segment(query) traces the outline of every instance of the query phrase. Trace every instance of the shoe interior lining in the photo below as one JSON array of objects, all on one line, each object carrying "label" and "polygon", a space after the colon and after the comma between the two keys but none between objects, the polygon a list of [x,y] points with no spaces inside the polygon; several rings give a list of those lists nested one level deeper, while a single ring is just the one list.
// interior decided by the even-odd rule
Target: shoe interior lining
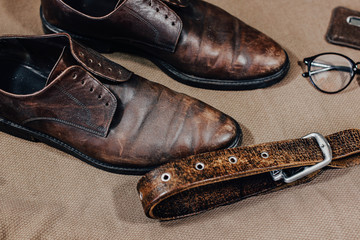
[{"label": "shoe interior lining", "polygon": [[101,17],[106,15],[110,13],[115,9],[118,4],[119,0],[63,0],[66,4],[75,9],[87,15],[89,15],[93,17]]},{"label": "shoe interior lining", "polygon": [[9,39],[0,39],[0,73],[1,77],[0,82],[0,89],[7,92],[20,95],[25,95],[34,93],[43,89],[46,85],[47,79],[62,52],[63,44],[54,42],[51,45],[47,39],[21,39],[9,38]]}]

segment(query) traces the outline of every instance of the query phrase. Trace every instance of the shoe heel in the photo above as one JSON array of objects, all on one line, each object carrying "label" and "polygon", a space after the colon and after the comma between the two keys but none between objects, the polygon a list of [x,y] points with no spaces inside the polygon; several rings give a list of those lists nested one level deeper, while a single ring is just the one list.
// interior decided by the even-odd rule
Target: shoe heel
[{"label": "shoe heel", "polygon": [[28,132],[24,129],[21,129],[21,126],[18,125],[10,122],[4,119],[0,118],[0,131],[4,132],[10,135],[30,141],[35,142],[40,142]]}]

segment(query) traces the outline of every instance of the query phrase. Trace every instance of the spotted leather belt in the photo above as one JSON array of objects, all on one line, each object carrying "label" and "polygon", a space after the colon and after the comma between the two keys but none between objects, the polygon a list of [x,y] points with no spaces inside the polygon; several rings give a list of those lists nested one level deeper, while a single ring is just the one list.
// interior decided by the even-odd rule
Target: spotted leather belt
[{"label": "spotted leather belt", "polygon": [[166,164],[150,172],[141,178],[137,187],[147,217],[163,220],[170,220],[193,215],[222,205],[226,205],[254,195],[277,190],[307,182],[311,180],[327,168],[346,168],[360,164],[360,130],[353,129],[343,131],[324,137],[317,133],[311,134],[303,138],[216,151],[193,156]]}]

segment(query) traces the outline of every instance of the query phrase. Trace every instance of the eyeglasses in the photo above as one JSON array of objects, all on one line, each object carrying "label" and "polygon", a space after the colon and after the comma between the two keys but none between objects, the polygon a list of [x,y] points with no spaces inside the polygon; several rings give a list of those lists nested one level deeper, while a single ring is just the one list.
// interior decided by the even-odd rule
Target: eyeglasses
[{"label": "eyeglasses", "polygon": [[308,66],[308,72],[303,73],[303,77],[310,77],[311,83],[320,91],[326,93],[333,94],[342,91],[349,86],[355,75],[360,73],[359,65],[360,67],[360,62],[356,63],[349,58],[341,54],[335,53],[323,53],[318,55],[304,59],[304,63]]}]

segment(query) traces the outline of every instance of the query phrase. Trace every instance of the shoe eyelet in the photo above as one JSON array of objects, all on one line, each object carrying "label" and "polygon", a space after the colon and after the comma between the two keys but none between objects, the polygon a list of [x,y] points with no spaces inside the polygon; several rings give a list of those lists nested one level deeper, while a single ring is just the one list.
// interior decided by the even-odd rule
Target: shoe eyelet
[{"label": "shoe eyelet", "polygon": [[84,85],[85,83],[84,79],[83,81],[82,79],[81,84]]},{"label": "shoe eyelet", "polygon": [[156,8],[156,12],[159,12],[159,8]]},{"label": "shoe eyelet", "polygon": [[148,5],[151,6],[152,5],[151,0]]},{"label": "shoe eyelet", "polygon": [[262,152],[261,155],[261,157],[265,159],[269,158],[269,156],[270,156],[268,152],[264,151],[266,152]]},{"label": "shoe eyelet", "polygon": [[90,92],[93,92],[95,90],[92,88],[90,88]]},{"label": "shoe eyelet", "polygon": [[175,26],[175,22],[172,22],[172,26]]},{"label": "shoe eyelet", "polygon": [[110,105],[107,101],[107,103],[105,103],[105,106],[108,107]]},{"label": "shoe eyelet", "polygon": [[205,166],[204,163],[199,163],[201,162],[197,163],[195,166],[195,169],[199,171],[204,170]]},{"label": "shoe eyelet", "polygon": [[99,62],[97,65],[100,67],[103,65]]},{"label": "shoe eyelet", "polygon": [[238,161],[238,159],[234,156],[232,156],[228,158],[229,162],[232,164],[236,164]]},{"label": "shoe eyelet", "polygon": [[101,99],[102,97],[102,95],[98,95],[98,99]]},{"label": "shoe eyelet", "polygon": [[168,19],[168,15],[165,15],[165,19]]},{"label": "shoe eyelet", "polygon": [[109,67],[108,70],[110,72],[112,72],[112,68]]},{"label": "shoe eyelet", "polygon": [[78,76],[75,72],[72,77],[73,79],[77,79]]},{"label": "shoe eyelet", "polygon": [[83,52],[79,52],[79,54],[82,58],[84,55],[84,53]]},{"label": "shoe eyelet", "polygon": [[164,173],[163,175],[162,173],[161,179],[163,182],[167,182],[171,179],[171,175],[168,173]]},{"label": "shoe eyelet", "polygon": [[90,61],[88,62],[93,63],[93,60],[91,59],[88,60]]}]

